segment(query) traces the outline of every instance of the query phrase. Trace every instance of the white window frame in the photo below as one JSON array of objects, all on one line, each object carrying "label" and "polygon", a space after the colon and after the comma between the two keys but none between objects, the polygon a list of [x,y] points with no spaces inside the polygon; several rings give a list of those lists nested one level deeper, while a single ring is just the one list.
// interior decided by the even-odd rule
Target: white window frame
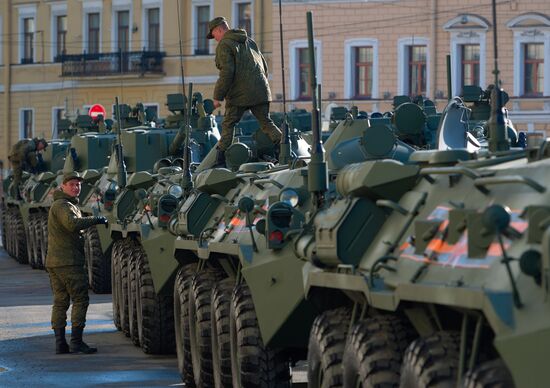
[{"label": "white window frame", "polygon": [[101,28],[103,20],[102,15],[102,10],[103,6],[102,1],[87,1],[83,3],[83,10],[82,35],[83,39],[82,44],[83,51],[86,51],[86,53],[89,53],[88,42],[88,15],[92,13],[99,13],[99,22],[100,26],[99,31],[99,47],[98,52],[101,53],[102,52],[103,32],[103,28]]},{"label": "white window frame", "polygon": [[[202,6],[209,6],[209,19],[211,20],[213,19],[214,5],[212,0],[193,0],[192,5],[191,33],[192,41],[192,49],[191,54],[194,55],[197,48],[198,37],[197,30],[198,26],[197,21],[197,7]],[[209,54],[212,54],[212,47],[214,39],[211,39],[208,46],[209,50]]]},{"label": "white window frame", "polygon": [[132,30],[134,22],[133,21],[133,9],[132,2],[128,0],[113,0],[112,8],[111,21],[112,40],[111,47],[112,52],[118,52],[118,12],[124,11],[128,11],[129,15],[128,38],[128,51],[132,51]]},{"label": "white window frame", "polygon": [[29,107],[23,107],[19,109],[19,139],[24,139],[23,134],[24,136],[24,128],[23,124],[24,118],[24,111],[29,111],[29,109],[32,113],[32,127],[30,137],[34,137],[35,131],[36,118],[35,113],[35,108]]},{"label": "white window frame", "polygon": [[[513,31],[513,37],[514,41],[513,45],[514,71],[513,92],[515,97],[533,98],[524,94],[525,90],[524,79],[525,72],[524,67],[524,54],[523,45],[531,43],[544,43],[544,73],[543,96],[546,97],[550,95],[550,19],[541,14],[527,13],[514,18],[507,23],[507,27]],[[539,22],[539,25],[526,27],[521,25],[522,22],[528,20],[535,20]]]},{"label": "white window frame", "polygon": [[[20,39],[19,40],[19,63],[21,63],[24,57],[24,47],[25,43],[24,34],[24,19],[29,18],[33,18],[34,20],[35,29],[34,33],[36,38],[36,29],[37,17],[36,19],[37,10],[36,6],[29,5],[25,6],[18,7],[18,27]],[[36,63],[36,40],[37,39],[33,39],[33,63]]]},{"label": "white window frame", "polygon": [[61,110],[65,110],[66,106],[53,106],[52,108],[51,115],[52,121],[51,119],[52,125],[51,131],[52,139],[56,139],[59,138],[58,129],[57,115],[57,111]]},{"label": "white window frame", "polygon": [[407,37],[398,39],[398,88],[397,95],[408,95],[411,93],[408,89],[408,46],[426,46],[426,88],[426,98],[433,98],[430,96],[431,86],[431,81],[430,72],[431,74],[430,39],[423,37]]},{"label": "white window frame", "polygon": [[355,76],[355,57],[354,48],[359,47],[369,46],[373,47],[373,73],[372,75],[373,79],[371,95],[372,100],[378,98],[379,94],[379,65],[378,40],[371,38],[359,38],[355,39],[350,39],[345,41],[344,66],[344,98],[351,99],[355,98],[354,94]]},{"label": "white window frame", "polygon": [[[142,0],[142,25],[141,38],[146,50],[151,50],[148,46],[149,39],[148,32],[148,10],[155,8],[159,8],[159,51],[163,51],[164,46],[163,45],[163,1],[159,0]],[[139,48],[143,50],[143,47]]]},{"label": "white window frame", "polygon": [[[290,91],[291,99],[295,100],[298,99],[299,87],[297,86],[299,81],[299,59],[296,51],[301,48],[308,48],[308,41],[305,39],[300,39],[298,40],[289,41],[290,74]],[[314,46],[316,54],[315,60],[317,80],[317,84],[322,84],[322,41],[315,39],[314,42]]]},{"label": "white window frame", "polygon": [[62,16],[67,16],[67,3],[55,3],[51,5],[51,14],[50,18],[51,22],[51,27],[50,31],[52,44],[50,52],[50,60],[53,62],[56,56],[62,54],[57,52],[57,43],[58,45],[57,36],[57,17]]},{"label": "white window frame", "polygon": [[[483,88],[487,87],[486,74],[486,66],[487,62],[486,47],[486,33],[489,28],[489,23],[482,18],[476,15],[468,14],[462,14],[448,21],[442,28],[451,33],[450,43],[451,63],[451,85],[453,94],[458,95],[462,92],[461,88],[462,70],[462,53],[461,46],[470,44],[475,45],[479,45],[480,49],[479,70],[479,86]],[[466,22],[469,25],[465,26]]]},{"label": "white window frame", "polygon": [[237,5],[239,4],[246,3],[250,3],[251,9],[251,19],[250,36],[253,36],[255,31],[254,25],[255,17],[254,1],[250,0],[233,0],[232,5],[232,19],[234,28],[235,28],[239,27],[235,24],[237,23],[238,15],[237,11],[238,9]]}]

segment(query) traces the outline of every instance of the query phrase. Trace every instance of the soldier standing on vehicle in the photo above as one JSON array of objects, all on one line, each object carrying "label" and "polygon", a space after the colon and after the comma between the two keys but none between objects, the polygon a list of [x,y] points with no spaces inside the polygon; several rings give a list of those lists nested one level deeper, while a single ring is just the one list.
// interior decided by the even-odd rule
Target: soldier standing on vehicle
[{"label": "soldier standing on vehicle", "polygon": [[35,139],[23,139],[19,141],[12,147],[11,152],[8,158],[12,166],[13,174],[13,190],[17,190],[17,194],[19,197],[19,189],[18,189],[22,179],[22,172],[24,171],[35,172],[39,162],[38,156],[38,152],[44,150],[48,145],[47,141],[44,139],[33,138]]},{"label": "soldier standing on vehicle", "polygon": [[[95,353],[97,348],[89,347],[82,339],[89,302],[88,290],[89,286],[87,273],[84,267],[85,263],[83,237],[80,231],[97,224],[107,224],[107,219],[103,217],[82,217],[78,204],[78,197],[80,193],[82,179],[76,171],[64,174],[61,190],[54,191],[54,201],[49,211],[48,224],[48,247],[46,261],[46,268],[49,274],[53,297],[53,301],[51,321],[56,339],[56,354],[73,353]],[[72,300],[72,307],[71,315],[72,327],[70,347],[65,340],[66,314]]]},{"label": "soldier standing on vehicle", "polygon": [[255,42],[247,34],[245,30],[239,29],[229,29],[227,21],[224,17],[217,17],[209,22],[209,28],[208,39],[215,39],[218,43],[216,50],[215,64],[219,71],[219,77],[216,83],[213,97],[215,109],[221,105],[221,101],[225,100],[225,112],[222,124],[221,138],[218,143],[217,150],[216,166],[225,166],[225,151],[231,144],[235,124],[240,120],[245,111],[250,110],[259,122],[260,128],[271,140],[275,145],[279,144],[281,139],[281,131],[273,122],[269,114],[269,107],[271,99],[271,94],[268,81],[268,70],[266,61]]}]

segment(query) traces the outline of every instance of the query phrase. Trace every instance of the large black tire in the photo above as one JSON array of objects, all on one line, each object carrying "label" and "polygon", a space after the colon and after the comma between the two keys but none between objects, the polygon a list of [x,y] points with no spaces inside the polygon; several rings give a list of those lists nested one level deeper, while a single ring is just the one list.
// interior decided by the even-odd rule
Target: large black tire
[{"label": "large black tire", "polygon": [[123,240],[118,240],[113,243],[112,253],[111,268],[112,303],[113,317],[113,322],[118,331],[122,330],[120,315],[120,292],[121,287],[120,280],[120,268],[119,264],[120,256],[120,251],[122,248]]},{"label": "large black tire", "polygon": [[501,359],[497,359],[485,362],[478,366],[472,371],[466,374],[463,386],[465,388],[514,388],[515,386],[513,379],[507,367]]},{"label": "large black tire", "polygon": [[318,388],[341,387],[343,383],[343,374],[342,361],[351,314],[350,308],[346,307],[342,307],[333,310],[329,310],[324,312],[315,318],[310,334],[308,348],[308,387]]},{"label": "large black tire", "polygon": [[86,260],[88,271],[89,283],[93,292],[97,294],[102,294],[111,293],[111,270],[110,255],[103,253],[101,245],[98,231],[96,226],[92,226],[86,230],[85,239],[86,237]]},{"label": "large black tire", "polygon": [[39,257],[38,247],[37,240],[37,231],[36,224],[37,218],[35,213],[29,213],[27,224],[26,236],[27,238],[27,252],[28,262],[32,269],[39,269],[38,257]]},{"label": "large black tire", "polygon": [[[139,329],[138,324],[138,301],[137,303],[139,293],[138,274],[137,262],[138,262],[139,249],[136,243],[132,248],[131,254],[129,255],[128,268],[128,315],[130,339],[135,346],[141,346],[141,340],[140,335],[143,331]],[[140,315],[139,319],[142,319]]]},{"label": "large black tire", "polygon": [[231,352],[230,329],[230,315],[231,297],[234,286],[234,280],[229,278],[215,284],[212,290],[211,299],[211,319],[212,361],[215,388],[232,388],[233,384],[231,370]]},{"label": "large black tire", "polygon": [[0,214],[1,240],[2,246],[7,252],[7,239],[6,232],[7,228],[6,217],[6,207],[3,201],[0,198]]},{"label": "large black tire", "polygon": [[48,212],[43,212],[41,216],[41,230],[42,234],[40,242],[41,244],[41,267],[45,269],[46,267],[46,261],[48,245]]},{"label": "large black tire", "polygon": [[266,347],[262,340],[250,290],[246,284],[242,283],[235,287],[232,297],[230,313],[230,330],[231,356],[233,383],[233,387],[250,388],[268,387],[267,388],[291,387],[290,365],[288,359],[282,351]]},{"label": "large black tire", "polygon": [[344,388],[353,388],[358,386],[367,387],[398,387],[400,380],[400,372],[404,352],[414,338],[415,334],[408,322],[400,317],[393,315],[382,315],[366,319],[354,325],[346,343],[343,359]]},{"label": "large black tire", "polygon": [[120,284],[118,292],[118,303],[120,320],[122,332],[128,337],[130,336],[128,307],[129,301],[128,288],[128,263],[134,243],[131,238],[123,239],[119,250],[118,267],[118,271],[120,280]]},{"label": "large black tire", "polygon": [[455,387],[457,383],[457,377],[459,357],[459,333],[442,331],[425,338],[420,338],[412,342],[407,349],[404,356],[401,372],[401,387],[406,388],[448,388]]},{"label": "large black tire", "polygon": [[189,322],[193,371],[196,387],[210,387],[214,386],[214,382],[212,362],[211,317],[211,295],[214,285],[223,278],[223,273],[218,270],[210,268],[206,268],[194,275],[191,284],[189,306]]},{"label": "large black tire", "polygon": [[26,231],[22,217],[19,211],[18,210],[14,211],[14,221],[15,243],[15,257],[17,261],[21,264],[28,264],[27,241]]},{"label": "large black tire", "polygon": [[138,281],[137,307],[141,310],[137,312],[138,322],[138,327],[142,350],[148,354],[173,354],[175,351],[175,345],[173,297],[173,293],[162,293],[158,294],[154,287],[153,281],[148,261],[147,255],[141,245],[137,244],[134,252],[137,256],[137,283]]},{"label": "large black tire", "polygon": [[189,264],[180,268],[176,276],[174,291],[174,320],[176,348],[178,363],[178,370],[183,382],[189,387],[194,387],[194,381],[190,341],[189,314],[189,298],[191,282],[196,268],[196,264]]}]

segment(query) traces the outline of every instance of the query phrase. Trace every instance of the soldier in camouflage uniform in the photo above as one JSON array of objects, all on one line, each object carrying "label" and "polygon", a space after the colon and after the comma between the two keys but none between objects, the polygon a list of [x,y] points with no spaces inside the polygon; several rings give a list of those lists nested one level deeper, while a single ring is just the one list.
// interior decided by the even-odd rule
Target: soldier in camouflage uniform
[{"label": "soldier in camouflage uniform", "polygon": [[[51,321],[56,339],[56,353],[95,353],[98,349],[90,347],[82,341],[82,337],[89,302],[87,273],[84,267],[85,263],[83,237],[80,231],[97,224],[107,224],[106,217],[82,217],[78,204],[82,178],[75,172],[65,174],[60,190],[54,192],[54,201],[49,211],[48,224],[48,247],[46,261],[46,268],[49,274],[54,299],[53,304]],[[65,340],[65,329],[68,309],[71,301],[73,305],[71,313],[72,327],[70,348]]]},{"label": "soldier in camouflage uniform", "polygon": [[218,145],[218,150],[216,166],[225,166],[225,151],[231,144],[233,136],[234,127],[241,118],[245,111],[250,110],[259,122],[260,128],[275,144],[279,144],[281,139],[281,131],[273,122],[269,114],[269,107],[271,99],[271,94],[268,81],[268,70],[266,61],[256,44],[247,34],[245,30],[239,29],[229,29],[226,19],[222,17],[217,17],[209,22],[208,39],[215,39],[218,43],[215,60],[216,66],[219,70],[219,77],[216,83],[213,97],[215,108],[219,107],[225,98],[226,103],[221,135]]},{"label": "soldier in camouflage uniform", "polygon": [[22,179],[22,172],[25,171],[34,172],[38,164],[38,157],[37,153],[45,149],[48,145],[47,141],[44,139],[33,138],[35,139],[23,139],[19,141],[12,147],[11,152],[8,158],[12,166],[13,174],[14,179],[12,185],[14,191],[17,191],[17,195],[19,196],[19,192],[18,188]]}]

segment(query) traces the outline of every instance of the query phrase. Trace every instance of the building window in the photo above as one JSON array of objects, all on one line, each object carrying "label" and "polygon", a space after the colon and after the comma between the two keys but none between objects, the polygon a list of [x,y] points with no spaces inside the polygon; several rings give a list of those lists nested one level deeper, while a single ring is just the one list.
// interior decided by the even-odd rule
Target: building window
[{"label": "building window", "polygon": [[373,46],[363,46],[361,47],[355,47],[355,57],[354,92],[354,98],[372,98],[373,70]]},{"label": "building window", "polygon": [[524,45],[524,95],[529,96],[536,96],[538,97],[543,95],[544,71],[544,44],[538,43],[529,43]]},{"label": "building window", "polygon": [[52,110],[52,138],[56,139],[59,138],[58,128],[60,120],[64,119],[65,114],[65,110],[64,107],[54,107]]},{"label": "building window", "polygon": [[299,48],[298,51],[299,83],[298,94],[298,99],[309,99],[312,97],[311,88],[310,73],[309,48]]},{"label": "building window", "polygon": [[[291,98],[297,100],[306,100],[312,98],[311,83],[310,78],[311,74],[309,56],[309,52],[307,40],[296,40],[289,43],[290,61],[290,90]],[[315,62],[317,83],[322,83],[322,71],[320,58],[322,58],[321,46],[320,41],[314,41],[315,53]]]},{"label": "building window", "polygon": [[412,96],[423,95],[427,96],[427,91],[430,90],[430,81],[428,75],[430,66],[428,53],[429,51],[428,38],[403,38],[398,40],[398,95],[407,95]]},{"label": "building window", "polygon": [[148,45],[147,47],[149,51],[160,51],[160,8],[151,8],[147,10],[147,41]]},{"label": "building window", "polygon": [[426,95],[426,78],[427,74],[426,69],[427,65],[426,56],[426,46],[415,45],[408,48],[409,53],[408,56],[409,60],[408,81],[409,79],[408,88],[408,94],[412,96],[422,95]]},{"label": "building window", "polygon": [[117,23],[117,51],[128,52],[129,48],[129,13],[128,9],[123,11],[119,11],[116,13]]},{"label": "building window", "polygon": [[480,16],[472,14],[460,14],[447,22],[442,28],[451,33],[450,47],[451,61],[451,77],[452,95],[461,95],[464,85],[476,85],[482,87],[486,87],[485,73],[486,63],[486,33],[489,28],[489,24],[487,20]]},{"label": "building window", "polygon": [[473,85],[480,86],[479,75],[479,71],[480,49],[479,45],[471,44],[461,45],[461,75],[462,79],[461,82],[462,86],[469,85]]},{"label": "building window", "polygon": [[514,73],[513,95],[520,97],[538,97],[550,95],[550,59],[550,17],[542,14],[530,12],[518,16],[512,19],[507,23],[507,27],[513,31],[514,40],[513,59],[514,68],[513,75]]},{"label": "building window", "polygon": [[209,54],[209,41],[207,37],[209,30],[208,26],[210,18],[210,5],[202,5],[196,7],[196,40],[195,55],[202,55]]},{"label": "building window", "polygon": [[91,54],[99,53],[100,47],[100,13],[90,13],[87,15],[88,29],[88,46],[87,44],[88,53]]},{"label": "building window", "polygon": [[32,138],[34,133],[33,122],[33,109],[21,109],[20,114],[20,139],[28,138]]},{"label": "building window", "polygon": [[344,73],[344,98],[351,99],[355,99],[378,98],[378,42],[376,39],[362,38],[353,38],[345,41],[345,45],[344,60],[345,64]]},{"label": "building window", "polygon": [[35,27],[34,18],[29,17],[23,19],[23,23],[24,33],[23,31],[24,49],[23,54],[22,63],[33,63],[34,51],[34,37]]},{"label": "building window", "polygon": [[56,61],[60,61],[59,60],[58,56],[66,54],[66,45],[67,23],[67,15],[61,15],[56,17],[55,21],[56,29],[56,35],[55,50],[56,50],[54,58],[57,58]]},{"label": "building window", "polygon": [[250,37],[252,34],[252,6],[251,2],[239,2],[235,4],[235,27],[237,28],[244,29]]}]

